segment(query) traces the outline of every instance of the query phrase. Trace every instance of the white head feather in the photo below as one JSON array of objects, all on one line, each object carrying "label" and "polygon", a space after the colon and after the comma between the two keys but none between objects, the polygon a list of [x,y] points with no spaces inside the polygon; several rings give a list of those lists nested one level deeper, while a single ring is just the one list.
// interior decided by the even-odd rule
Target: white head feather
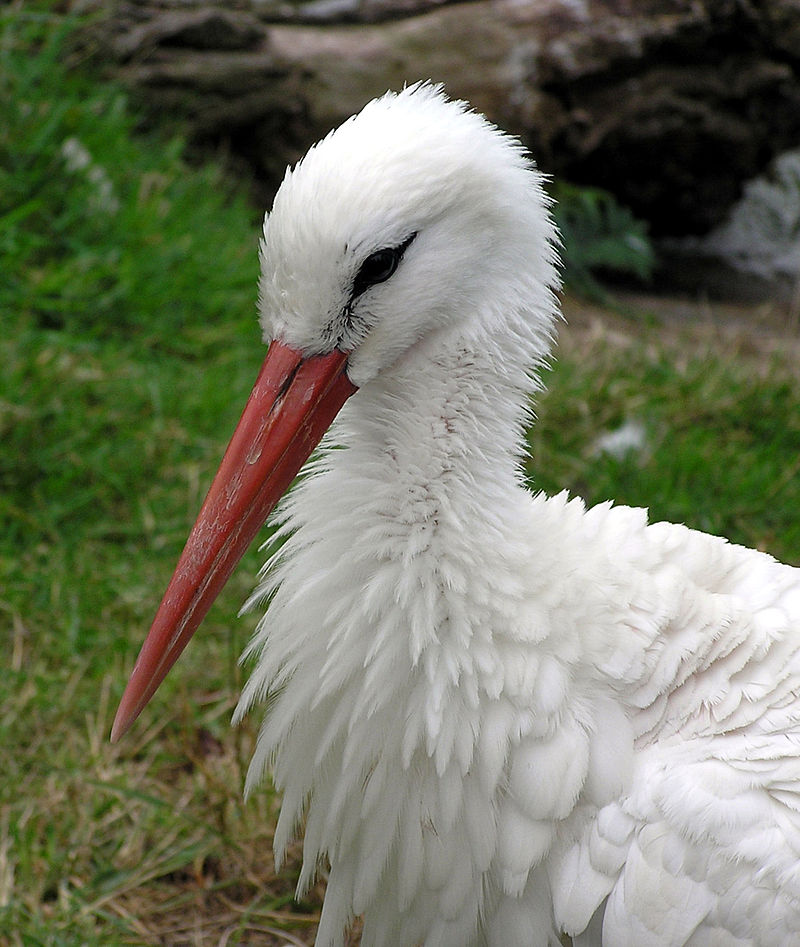
[{"label": "white head feather", "polygon": [[[261,317],[266,339],[276,337],[310,354],[338,347],[350,352],[348,376],[361,387],[421,338],[458,320],[504,318],[516,306],[538,299],[547,301],[540,328],[550,333],[554,309],[550,289],[557,284],[554,230],[541,180],[521,146],[461,102],[448,101],[439,87],[423,84],[378,98],[316,145],[286,175],[265,222],[262,246]],[[368,289],[350,304],[353,281],[363,261],[375,251],[400,246],[414,235],[393,278]],[[484,329],[492,333],[498,327],[485,323]]]}]

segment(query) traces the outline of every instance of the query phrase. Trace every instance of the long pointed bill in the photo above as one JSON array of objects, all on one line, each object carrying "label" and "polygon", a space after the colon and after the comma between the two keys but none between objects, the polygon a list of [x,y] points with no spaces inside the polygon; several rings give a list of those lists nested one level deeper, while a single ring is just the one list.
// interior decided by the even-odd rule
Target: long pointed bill
[{"label": "long pointed bill", "polygon": [[308,358],[279,341],[273,341],[248,401],[166,591],[125,690],[112,728],[111,741],[116,742],[132,725],[190,639],[268,515],[321,438],[348,397],[356,391],[345,372],[347,355],[337,350],[325,355]]}]

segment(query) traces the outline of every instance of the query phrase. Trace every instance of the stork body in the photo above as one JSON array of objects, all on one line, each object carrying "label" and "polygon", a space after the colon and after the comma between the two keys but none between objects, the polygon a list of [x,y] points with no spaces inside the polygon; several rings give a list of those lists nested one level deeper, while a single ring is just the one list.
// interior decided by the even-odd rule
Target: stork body
[{"label": "stork body", "polygon": [[333,944],[351,915],[365,913],[364,944],[526,947],[558,943],[556,931],[582,932],[608,895],[606,945],[729,944],[720,932],[762,945],[800,943],[800,783],[797,619],[800,576],[763,555],[669,523],[648,526],[644,511],[605,505],[586,511],[579,499],[533,497],[521,487],[510,445],[526,410],[521,394],[505,418],[491,413],[506,370],[456,345],[451,358],[419,351],[368,392],[365,387],[335,428],[335,441],[348,449],[326,453],[285,505],[287,541],[258,595],[275,594],[250,650],[255,662],[238,714],[274,690],[248,783],[255,786],[273,755],[276,784],[285,793],[275,844],[280,854],[306,813],[303,887],[325,858],[332,865],[318,944]]},{"label": "stork body", "polygon": [[[308,361],[333,359],[348,381],[328,444],[281,508],[283,544],[266,569],[251,604],[271,600],[247,654],[254,666],[236,716],[270,699],[247,784],[252,791],[270,764],[284,799],[275,839],[277,858],[304,825],[303,890],[326,861],[331,867],[317,945],[338,945],[351,918],[364,914],[363,944],[391,947],[546,947],[567,931],[580,945],[800,945],[800,573],[762,554],[674,524],[648,525],[645,511],[528,493],[518,463],[530,398],[555,327],[555,237],[538,176],[513,140],[424,85],[378,100],[318,145],[286,178],[265,225],[261,290],[265,335]],[[148,670],[131,704],[133,717],[153,690]],[[289,396],[294,376],[277,386],[276,406]],[[156,686],[175,654],[152,671]]]}]

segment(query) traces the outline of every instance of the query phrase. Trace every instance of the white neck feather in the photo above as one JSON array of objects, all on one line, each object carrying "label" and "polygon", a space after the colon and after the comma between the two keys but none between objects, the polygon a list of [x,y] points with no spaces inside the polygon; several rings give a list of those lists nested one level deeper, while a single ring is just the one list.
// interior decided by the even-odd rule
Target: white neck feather
[{"label": "white neck feather", "polygon": [[[329,857],[345,887],[339,898],[330,889],[325,903],[359,913],[380,873],[372,861],[386,851],[372,839],[362,838],[364,805],[424,805],[424,784],[440,794],[435,821],[440,831],[460,812],[474,756],[484,760],[470,779],[496,783],[501,777],[507,743],[487,722],[487,705],[498,706],[498,696],[526,692],[519,711],[529,720],[538,712],[527,681],[510,680],[508,666],[519,666],[517,624],[531,625],[531,617],[521,603],[528,599],[519,532],[520,517],[528,516],[531,499],[522,486],[518,460],[533,381],[527,369],[547,357],[550,320],[525,314],[506,320],[504,333],[489,335],[475,322],[431,335],[352,399],[336,423],[330,443],[283,505],[283,533],[289,534],[252,601],[273,597],[248,653],[259,659],[240,701],[237,717],[272,694],[248,780],[248,790],[258,783],[270,761],[284,800],[274,844],[279,857],[306,813],[303,885],[309,882],[321,857]],[[330,928],[347,921],[326,908]],[[421,898],[420,877],[408,881]],[[395,825],[389,815],[373,822],[380,825]],[[504,719],[501,728],[518,729],[516,722]],[[508,634],[506,651],[497,636]]]}]

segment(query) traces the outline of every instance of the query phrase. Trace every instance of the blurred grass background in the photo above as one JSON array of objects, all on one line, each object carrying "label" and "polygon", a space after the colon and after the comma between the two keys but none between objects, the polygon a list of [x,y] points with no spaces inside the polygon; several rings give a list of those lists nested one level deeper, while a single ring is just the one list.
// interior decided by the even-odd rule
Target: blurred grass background
[{"label": "blurred grass background", "polygon": [[[13,4],[0,11],[0,440],[0,636],[7,658],[0,691],[0,944],[310,944],[321,891],[299,905],[292,900],[298,857],[276,876],[269,851],[276,800],[268,787],[245,806],[240,792],[257,720],[231,732],[227,723],[242,681],[237,661],[254,620],[234,618],[261,560],[251,549],[189,650],[135,731],[119,748],[107,744],[110,723],[130,666],[264,354],[255,317],[258,223],[262,212],[218,164],[188,162],[182,140],[167,129],[138,132],[138,117],[121,90],[94,72],[69,41],[74,24],[50,15],[47,5]],[[531,483],[550,492],[567,488],[587,498],[651,506],[653,519],[675,519],[800,563],[800,424],[797,344],[763,326],[664,325],[647,310],[604,312],[567,300],[576,325],[566,331],[531,436]],[[627,428],[637,432],[632,450],[602,451],[598,436]]]}]

